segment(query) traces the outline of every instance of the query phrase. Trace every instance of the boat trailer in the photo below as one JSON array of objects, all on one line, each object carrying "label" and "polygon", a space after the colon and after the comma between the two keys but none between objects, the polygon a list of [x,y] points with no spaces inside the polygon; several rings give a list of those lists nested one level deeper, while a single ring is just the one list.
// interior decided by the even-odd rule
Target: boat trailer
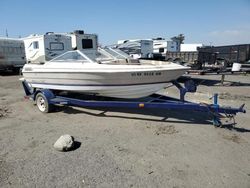
[{"label": "boat trailer", "polygon": [[188,92],[196,92],[196,86],[192,80],[185,82],[184,87],[176,81],[172,81],[172,84],[178,88],[180,93],[180,99],[172,98],[158,94],[154,94],[150,96],[141,99],[129,100],[124,99],[124,100],[117,99],[92,96],[95,99],[82,99],[61,95],[54,91],[49,89],[39,89],[31,88],[28,83],[24,80],[22,80],[22,83],[26,96],[24,97],[33,100],[38,107],[41,112],[47,113],[51,111],[54,105],[63,105],[85,107],[106,107],[113,108],[117,107],[122,108],[143,108],[166,109],[177,109],[190,110],[202,112],[206,112],[212,115],[213,125],[218,127],[222,125],[221,121],[221,117],[233,118],[238,112],[246,113],[246,110],[244,108],[244,104],[237,108],[228,107],[220,106],[218,103],[218,94],[213,94],[213,103],[211,104],[190,102],[185,100],[185,94]]}]

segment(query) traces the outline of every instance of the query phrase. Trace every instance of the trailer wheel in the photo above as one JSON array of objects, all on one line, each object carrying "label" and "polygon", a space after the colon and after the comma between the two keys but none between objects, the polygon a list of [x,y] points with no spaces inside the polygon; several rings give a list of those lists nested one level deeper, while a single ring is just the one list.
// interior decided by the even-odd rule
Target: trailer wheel
[{"label": "trailer wheel", "polygon": [[48,102],[47,98],[41,93],[38,93],[36,96],[36,104],[38,108],[41,112],[46,113],[50,112],[52,107]]}]

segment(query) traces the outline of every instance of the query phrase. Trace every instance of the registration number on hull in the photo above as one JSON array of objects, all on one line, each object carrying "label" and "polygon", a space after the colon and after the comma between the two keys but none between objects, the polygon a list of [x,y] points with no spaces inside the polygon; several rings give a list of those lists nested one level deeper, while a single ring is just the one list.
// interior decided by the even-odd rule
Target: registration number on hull
[{"label": "registration number on hull", "polygon": [[159,76],[163,74],[160,72],[142,72],[144,73],[138,72],[140,73],[131,73],[131,76]]}]

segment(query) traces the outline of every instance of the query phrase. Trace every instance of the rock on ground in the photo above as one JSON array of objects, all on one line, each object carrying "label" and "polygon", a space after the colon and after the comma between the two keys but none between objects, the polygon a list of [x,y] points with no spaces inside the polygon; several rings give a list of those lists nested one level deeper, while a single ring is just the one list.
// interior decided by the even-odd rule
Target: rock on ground
[{"label": "rock on ground", "polygon": [[65,135],[63,135],[55,142],[54,147],[56,150],[61,151],[68,151],[73,148],[74,142],[74,138],[71,136],[67,134]]}]

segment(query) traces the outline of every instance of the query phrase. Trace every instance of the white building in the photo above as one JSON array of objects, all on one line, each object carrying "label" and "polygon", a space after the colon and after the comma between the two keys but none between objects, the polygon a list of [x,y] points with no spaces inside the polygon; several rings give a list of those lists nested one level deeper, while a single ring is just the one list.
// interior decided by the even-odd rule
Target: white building
[{"label": "white building", "polygon": [[205,46],[202,44],[198,44],[200,43],[196,44],[195,43],[193,44],[181,44],[180,51],[183,52],[192,52],[197,51],[197,48],[200,47]]}]

